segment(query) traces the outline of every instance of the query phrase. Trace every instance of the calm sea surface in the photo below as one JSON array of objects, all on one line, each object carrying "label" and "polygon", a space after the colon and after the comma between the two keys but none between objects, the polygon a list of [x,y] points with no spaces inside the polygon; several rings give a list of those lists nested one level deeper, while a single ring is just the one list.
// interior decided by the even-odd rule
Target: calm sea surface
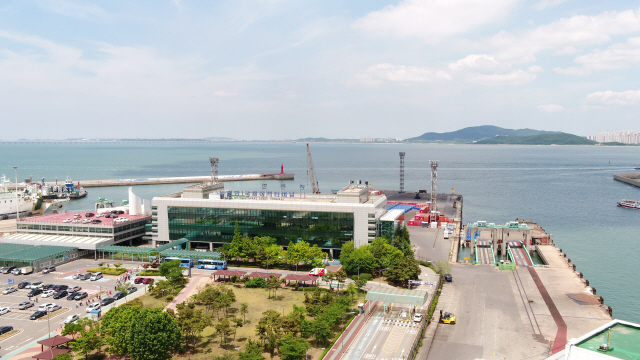
[{"label": "calm sea surface", "polygon": [[[562,248],[613,309],[616,318],[640,322],[640,279],[637,275],[640,261],[640,211],[616,207],[616,201],[625,198],[640,200],[640,190],[613,180],[613,173],[632,172],[635,166],[640,166],[640,147],[595,147],[369,144],[311,144],[316,177],[322,192],[338,189],[352,180],[366,180],[378,189],[399,189],[399,151],[405,151],[405,190],[430,189],[429,160],[439,160],[438,189],[446,193],[453,188],[464,197],[464,222],[481,220],[502,223],[518,218],[532,219],[553,235],[557,245]],[[307,176],[306,146],[302,143],[290,144],[167,144],[157,145],[135,144],[0,144],[0,172],[14,178],[13,164],[19,166],[18,177],[63,181],[67,175],[75,180],[207,175],[209,171],[208,156],[220,157],[219,174],[246,174],[279,172],[282,163],[286,172],[295,173],[297,179],[285,182],[287,191],[298,191],[301,183],[311,192]],[[91,209],[98,196],[118,201],[127,198],[127,187],[89,188],[89,196],[85,199],[71,202],[66,209]],[[134,186],[134,191],[144,198],[180,191],[183,185]],[[261,182],[238,182],[224,184],[228,190],[259,190]],[[280,181],[267,181],[269,190],[280,191]]]}]

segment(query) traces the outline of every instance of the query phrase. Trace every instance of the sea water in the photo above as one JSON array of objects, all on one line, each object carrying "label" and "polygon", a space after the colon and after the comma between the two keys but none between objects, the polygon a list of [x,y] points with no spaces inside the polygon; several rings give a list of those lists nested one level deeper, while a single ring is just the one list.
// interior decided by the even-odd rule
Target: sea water
[{"label": "sea water", "polygon": [[[399,189],[399,151],[405,151],[405,190],[430,189],[429,160],[438,160],[438,192],[455,192],[464,195],[463,222],[483,221],[502,223],[518,218],[534,220],[553,236],[554,242],[560,247],[614,310],[614,317],[640,323],[640,298],[636,296],[640,287],[640,280],[636,275],[640,258],[640,211],[617,207],[616,202],[624,198],[640,200],[640,189],[613,180],[613,174],[631,172],[640,164],[640,147],[513,146],[420,144],[351,144],[311,143],[315,178],[323,194],[345,186],[352,180],[368,181],[377,189]],[[33,180],[62,181],[68,174],[73,180],[116,179],[210,175],[209,157],[219,157],[219,175],[236,174],[278,173],[283,163],[285,172],[295,174],[295,181],[265,181],[268,191],[280,191],[283,183],[287,192],[310,191],[306,143],[135,144],[109,143],[104,144],[0,144],[0,172],[14,178],[12,166],[17,165],[19,181],[32,176]],[[89,197],[68,203],[65,209],[90,210],[98,196],[118,202],[127,198],[127,187],[88,188]],[[180,191],[185,184],[134,187],[134,191],[144,199]],[[227,190],[261,190],[262,181],[224,183]]]}]

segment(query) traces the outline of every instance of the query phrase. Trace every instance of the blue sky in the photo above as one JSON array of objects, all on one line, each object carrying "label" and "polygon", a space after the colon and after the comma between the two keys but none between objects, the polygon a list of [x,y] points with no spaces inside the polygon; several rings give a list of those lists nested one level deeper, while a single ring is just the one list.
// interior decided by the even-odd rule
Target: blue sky
[{"label": "blue sky", "polygon": [[531,128],[592,135],[601,130],[640,130],[637,119],[640,108],[640,5],[637,1],[525,0],[281,1],[119,1],[23,0],[0,2],[0,139],[34,138],[193,137],[219,136],[240,139],[292,139],[304,137],[356,138],[365,137],[413,137],[428,131],[451,131],[468,126],[488,124],[511,128]]}]

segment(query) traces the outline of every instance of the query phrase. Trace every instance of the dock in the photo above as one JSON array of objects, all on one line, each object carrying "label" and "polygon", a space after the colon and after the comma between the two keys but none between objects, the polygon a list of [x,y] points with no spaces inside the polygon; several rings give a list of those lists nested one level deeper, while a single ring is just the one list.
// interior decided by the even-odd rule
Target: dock
[{"label": "dock", "polygon": [[[127,186],[170,184],[181,184],[206,182],[211,180],[211,175],[207,176],[175,177],[151,178],[119,179],[103,180],[86,180],[74,181],[74,185],[80,184],[80,186],[85,188],[94,187]],[[271,174],[257,174],[235,175],[219,175],[217,180],[221,182],[238,181],[273,180],[294,180],[294,173],[273,173]],[[17,188],[14,183],[8,186],[12,189]],[[26,187],[24,184],[18,184],[18,189]],[[54,185],[54,182],[45,182],[49,185]],[[58,182],[58,184],[64,184],[64,182]]]},{"label": "dock", "polygon": [[629,173],[625,174],[614,174],[614,180],[622,182],[640,188],[640,173]]}]

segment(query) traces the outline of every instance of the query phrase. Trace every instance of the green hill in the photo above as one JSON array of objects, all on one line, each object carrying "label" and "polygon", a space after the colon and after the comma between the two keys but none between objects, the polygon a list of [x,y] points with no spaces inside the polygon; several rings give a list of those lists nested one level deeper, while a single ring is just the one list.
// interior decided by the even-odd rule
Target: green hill
[{"label": "green hill", "polygon": [[593,145],[597,142],[575,135],[566,133],[552,133],[550,134],[544,134],[529,136],[497,136],[493,138],[479,141],[475,144],[498,144],[521,145]]},{"label": "green hill", "polygon": [[554,132],[529,129],[507,129],[495,126],[487,125],[482,126],[468,127],[456,131],[441,133],[429,132],[419,136],[406,140],[410,142],[430,142],[435,141],[458,142],[471,142],[494,137],[499,135],[502,136],[530,136],[544,134],[551,134]]}]

